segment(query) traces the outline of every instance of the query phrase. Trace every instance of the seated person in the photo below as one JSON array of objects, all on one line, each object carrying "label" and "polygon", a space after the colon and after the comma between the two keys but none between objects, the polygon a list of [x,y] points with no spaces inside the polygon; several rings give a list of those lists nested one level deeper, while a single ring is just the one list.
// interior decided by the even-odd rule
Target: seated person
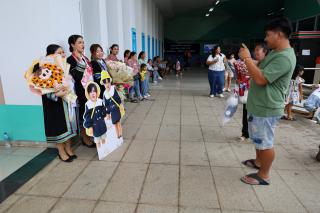
[{"label": "seated person", "polygon": [[311,118],[313,118],[314,114],[320,106],[320,85],[316,85],[317,89],[314,91],[312,93],[305,102],[304,104],[304,108],[311,113]]}]

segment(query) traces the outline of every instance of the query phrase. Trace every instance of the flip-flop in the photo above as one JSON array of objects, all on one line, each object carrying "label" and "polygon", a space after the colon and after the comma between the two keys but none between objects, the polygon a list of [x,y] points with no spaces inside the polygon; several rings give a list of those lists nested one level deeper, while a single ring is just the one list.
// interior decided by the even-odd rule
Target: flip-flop
[{"label": "flip-flop", "polygon": [[[251,173],[253,174],[249,174],[241,178],[241,181],[244,183],[251,185],[270,185],[270,181],[269,180],[265,180],[260,177],[259,177],[257,173]],[[244,178],[249,177],[257,181],[256,183],[249,182]]]},{"label": "flip-flop", "polygon": [[242,164],[250,168],[251,168],[259,170],[261,168],[259,167],[255,164],[255,159],[248,159],[250,160],[243,161]]},{"label": "flip-flop", "polygon": [[292,121],[296,121],[296,119],[292,117],[293,118],[290,118],[286,116],[282,116],[281,119],[283,120]]}]

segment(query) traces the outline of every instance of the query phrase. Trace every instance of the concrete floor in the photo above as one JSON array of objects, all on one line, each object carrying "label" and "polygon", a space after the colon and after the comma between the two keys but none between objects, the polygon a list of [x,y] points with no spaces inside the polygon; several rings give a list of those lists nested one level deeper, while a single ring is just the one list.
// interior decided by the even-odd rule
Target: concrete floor
[{"label": "concrete floor", "polygon": [[76,151],[79,159],[68,165],[56,159],[4,202],[0,206],[0,212],[35,212],[84,213],[88,212],[119,213],[167,213],[260,212],[320,212],[320,163],[314,160],[320,141],[320,126],[299,117],[297,122],[281,121],[276,132],[276,159],[273,166],[271,186],[250,186],[240,182],[240,177],[249,172],[255,171],[242,167],[241,161],[254,157],[254,146],[248,142],[239,142],[242,110],[240,106],[234,119],[223,128],[221,123],[225,99],[208,98],[208,85],[205,70],[197,69],[186,72],[182,79],[177,80],[173,75],[152,89],[152,98],[156,99],[138,104],[127,103],[127,114],[123,124],[125,144],[102,161],[98,161],[96,150],[79,146]]}]

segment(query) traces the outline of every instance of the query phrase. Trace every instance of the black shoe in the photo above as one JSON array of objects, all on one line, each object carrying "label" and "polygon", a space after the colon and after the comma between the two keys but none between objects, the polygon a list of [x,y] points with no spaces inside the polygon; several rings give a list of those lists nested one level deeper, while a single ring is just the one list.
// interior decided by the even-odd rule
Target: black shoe
[{"label": "black shoe", "polygon": [[69,155],[69,157],[73,160],[77,159],[77,155],[73,154],[75,155]]},{"label": "black shoe", "polygon": [[89,148],[96,148],[96,144],[94,143],[93,143],[89,145],[87,144],[82,140],[82,145],[83,145]]},{"label": "black shoe", "polygon": [[69,163],[73,161],[74,160],[70,157],[67,159],[65,160],[64,161],[58,153],[58,156],[61,161]]}]

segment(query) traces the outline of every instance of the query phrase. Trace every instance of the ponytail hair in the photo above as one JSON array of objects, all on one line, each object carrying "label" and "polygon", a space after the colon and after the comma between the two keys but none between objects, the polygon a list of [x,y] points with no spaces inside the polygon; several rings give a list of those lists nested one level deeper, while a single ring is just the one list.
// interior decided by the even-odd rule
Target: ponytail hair
[{"label": "ponytail hair", "polygon": [[79,38],[84,38],[80,35],[74,34],[75,35],[71,35],[68,39],[69,49],[70,52],[73,52],[74,51],[72,45],[74,45]]}]

